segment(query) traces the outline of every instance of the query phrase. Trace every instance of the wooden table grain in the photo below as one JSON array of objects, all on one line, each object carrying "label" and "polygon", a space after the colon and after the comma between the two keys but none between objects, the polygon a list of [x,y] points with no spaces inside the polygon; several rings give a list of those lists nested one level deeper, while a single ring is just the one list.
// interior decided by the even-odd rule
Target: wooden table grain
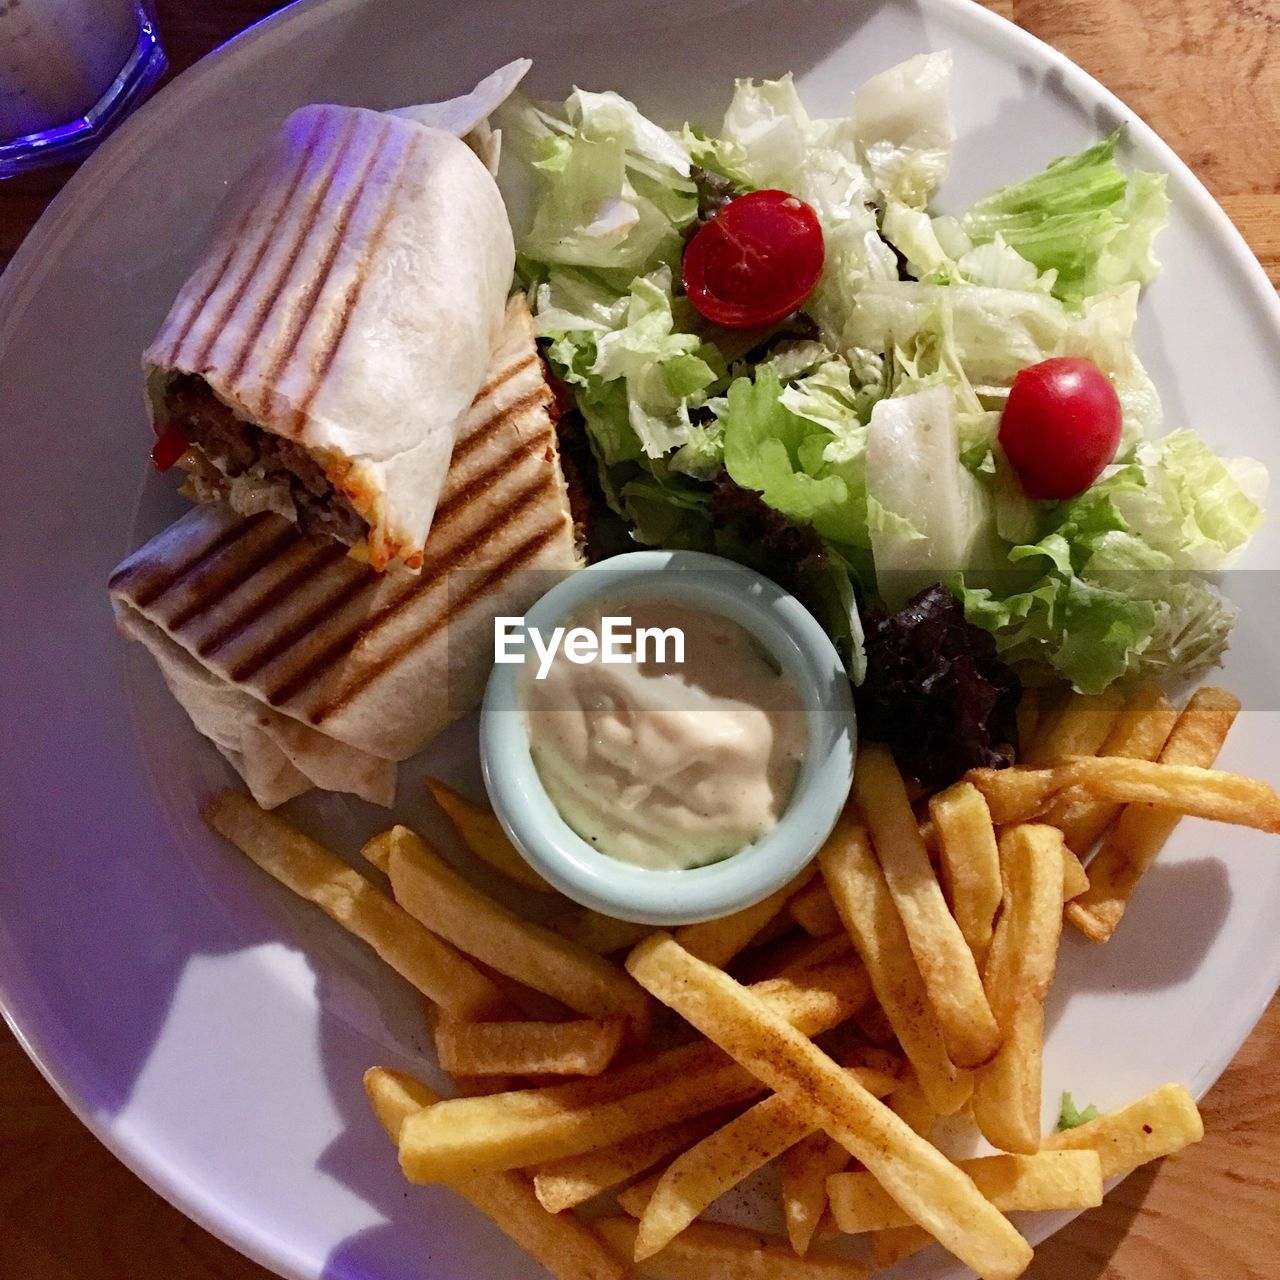
[{"label": "wooden table grain", "polygon": [[[1195,170],[1241,229],[1275,282],[1280,283],[1280,11],[1275,0],[990,0],[988,6],[1059,48],[1114,91],[1147,120]],[[1042,1246],[1028,1276],[1039,1280],[1280,1280],[1280,1089],[1275,1088],[1280,1051],[1280,999],[1273,1004],[1203,1106],[1207,1135],[1201,1145],[1131,1176],[1104,1203]],[[92,1138],[51,1091],[8,1032],[0,1028],[0,1276],[24,1280],[268,1280],[268,1274],[207,1234],[154,1194]],[[275,7],[270,0],[158,0],[160,25],[175,73]],[[4,264],[71,171],[64,166],[0,185],[0,264]]]}]

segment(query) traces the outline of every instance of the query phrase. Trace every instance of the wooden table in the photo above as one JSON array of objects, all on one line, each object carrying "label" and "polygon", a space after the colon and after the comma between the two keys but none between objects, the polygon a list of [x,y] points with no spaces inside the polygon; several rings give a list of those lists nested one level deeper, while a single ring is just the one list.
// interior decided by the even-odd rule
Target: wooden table
[{"label": "wooden table", "polygon": [[[1055,45],[1106,84],[1156,128],[1192,166],[1236,221],[1271,274],[1280,284],[1280,11],[1275,0],[991,0],[990,6]],[[1030,1280],[1271,1280],[1280,1279],[1280,1094],[1274,1073],[1280,1057],[1280,1001],[1276,1001],[1203,1105],[1207,1136],[1202,1143],[1168,1162],[1136,1172],[1107,1201],[1039,1249]],[[81,1127],[37,1073],[7,1031],[0,1029],[0,1276],[24,1280],[268,1280],[268,1274],[195,1226],[140,1183]],[[175,70],[181,70],[223,40],[278,6],[269,0],[159,0],[160,25]],[[56,168],[0,186],[0,265],[6,261],[70,171]]]}]

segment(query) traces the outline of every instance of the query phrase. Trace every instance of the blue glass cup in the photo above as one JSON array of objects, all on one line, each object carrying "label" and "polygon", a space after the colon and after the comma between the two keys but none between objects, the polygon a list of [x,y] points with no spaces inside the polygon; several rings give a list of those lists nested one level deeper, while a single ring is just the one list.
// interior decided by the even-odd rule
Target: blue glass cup
[{"label": "blue glass cup", "polygon": [[0,0],[0,179],[40,166],[83,158],[146,95],[166,69],[166,61],[153,20],[137,0]]}]

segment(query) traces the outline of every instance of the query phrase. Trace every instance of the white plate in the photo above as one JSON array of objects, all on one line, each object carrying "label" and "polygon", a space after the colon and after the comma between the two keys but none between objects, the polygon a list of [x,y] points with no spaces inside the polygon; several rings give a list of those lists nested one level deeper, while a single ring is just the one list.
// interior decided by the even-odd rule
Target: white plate
[{"label": "white plate", "polygon": [[[286,1277],[531,1277],[538,1269],[471,1209],[441,1190],[407,1189],[361,1095],[360,1073],[373,1062],[415,1069],[426,1045],[415,999],[353,942],[213,840],[198,823],[196,800],[227,773],[167,696],[150,664],[114,638],[104,585],[113,563],[181,508],[170,483],[148,474],[137,356],[189,267],[221,191],[288,108],[321,99],[385,106],[448,95],[517,53],[534,56],[533,92],[561,96],[573,82],[619,89],[665,119],[714,117],[734,76],[797,72],[806,101],[820,114],[836,114],[865,75],[925,48],[954,49],[959,147],[942,203],[955,205],[1091,141],[1129,113],[1064,58],[977,7],[948,0],[789,4],[670,3],[593,4],[583,0],[506,0],[479,6],[400,0],[335,0],[295,6],[232,43],[159,95],[78,174],[29,238],[0,287],[0,414],[6,455],[0,472],[3,708],[0,741],[0,1002],[25,1045],[64,1098],[113,1151],[192,1218]],[[1170,1078],[1203,1092],[1236,1052],[1280,978],[1280,863],[1259,836],[1189,822],[1143,887],[1115,942],[1099,950],[1069,939],[1054,992],[1045,1090],[1110,1107]],[[1171,426],[1193,421],[1223,450],[1256,453],[1278,469],[1273,420],[1280,397],[1280,329],[1275,298],[1238,235],[1183,165],[1137,122],[1125,147],[1133,160],[1171,173],[1172,224],[1159,243],[1166,270],[1144,303],[1139,346],[1164,395]],[[1245,610],[1226,682],[1244,693],[1249,709],[1233,735],[1226,761],[1275,778],[1278,599],[1257,571],[1231,583]],[[350,840],[375,824],[370,812],[330,796],[297,807],[306,824]],[[433,767],[474,782],[474,726],[462,725],[432,751]],[[1271,524],[1250,556],[1251,569],[1280,563],[1280,538]],[[944,1276],[949,1263],[930,1253],[903,1274]],[[417,792],[415,766],[401,788]]]}]

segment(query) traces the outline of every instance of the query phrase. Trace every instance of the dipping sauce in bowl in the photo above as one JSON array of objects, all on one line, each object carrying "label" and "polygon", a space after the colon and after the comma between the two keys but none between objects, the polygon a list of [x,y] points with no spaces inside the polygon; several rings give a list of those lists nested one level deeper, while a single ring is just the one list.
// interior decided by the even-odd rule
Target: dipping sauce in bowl
[{"label": "dipping sauce in bowl", "polygon": [[523,616],[494,619],[494,663],[480,718],[481,764],[493,810],[518,850],[541,876],[576,903],[616,918],[658,925],[679,925],[726,915],[760,901],[794,880],[828,836],[848,796],[856,746],[856,728],[849,677],[827,634],[798,600],[761,575],[727,560],[698,552],[648,550],[616,556],[574,573],[553,585]]},{"label": "dipping sauce in bowl", "polygon": [[698,867],[735,855],[773,830],[791,800],[807,744],[806,720],[798,691],[767,652],[741,625],[719,614],[676,602],[620,598],[598,602],[566,622],[566,635],[581,627],[578,653],[591,649],[583,633],[596,636],[595,660],[577,661],[562,645],[545,669],[524,666],[522,687],[531,753],[546,792],[569,827],[601,852],[639,866],[670,871]]}]

